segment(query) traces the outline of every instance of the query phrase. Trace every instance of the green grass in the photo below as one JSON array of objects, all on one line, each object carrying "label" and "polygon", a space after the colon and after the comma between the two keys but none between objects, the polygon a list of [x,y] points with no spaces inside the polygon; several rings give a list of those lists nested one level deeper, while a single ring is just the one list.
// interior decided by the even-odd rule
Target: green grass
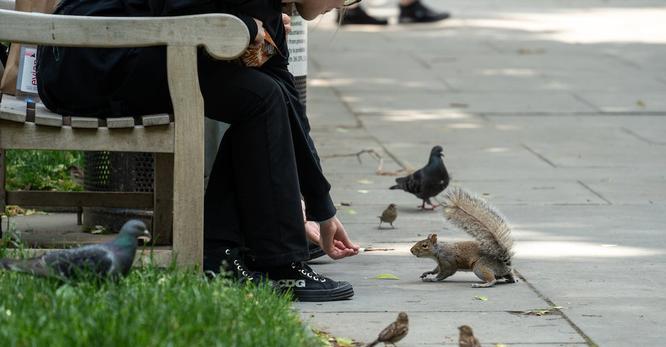
[{"label": "green grass", "polygon": [[8,150],[6,151],[7,169],[7,190],[45,190],[78,191],[82,190],[82,187],[72,181],[68,170],[70,166],[83,167],[83,152],[75,151]]},{"label": "green grass", "polygon": [[51,347],[96,346],[272,346],[321,346],[321,340],[307,329],[293,310],[288,297],[276,295],[270,288],[238,285],[226,279],[207,280],[203,275],[194,272],[146,268],[133,270],[128,277],[117,282],[65,284],[52,280],[37,278],[23,274],[0,271],[0,341],[2,346],[47,346]]}]

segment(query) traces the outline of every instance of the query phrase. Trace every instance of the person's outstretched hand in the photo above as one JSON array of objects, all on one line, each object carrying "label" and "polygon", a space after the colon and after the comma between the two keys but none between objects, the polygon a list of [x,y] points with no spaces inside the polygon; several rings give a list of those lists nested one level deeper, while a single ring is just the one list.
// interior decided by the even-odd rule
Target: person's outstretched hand
[{"label": "person's outstretched hand", "polygon": [[320,225],[320,246],[328,256],[334,259],[340,259],[358,254],[359,250],[359,246],[352,243],[347,234],[344,227],[337,217],[333,217],[333,218]]}]

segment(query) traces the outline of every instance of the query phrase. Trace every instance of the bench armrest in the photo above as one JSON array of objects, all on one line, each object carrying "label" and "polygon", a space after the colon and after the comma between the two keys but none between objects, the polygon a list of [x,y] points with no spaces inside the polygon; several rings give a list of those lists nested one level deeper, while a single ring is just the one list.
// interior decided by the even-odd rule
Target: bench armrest
[{"label": "bench armrest", "polygon": [[228,14],[210,14],[170,17],[97,17],[57,15],[0,10],[0,40],[56,46],[83,47],[140,47],[161,45],[174,46],[205,46],[210,54],[219,59],[234,59],[241,55],[249,43],[249,32],[244,23],[236,17]]}]

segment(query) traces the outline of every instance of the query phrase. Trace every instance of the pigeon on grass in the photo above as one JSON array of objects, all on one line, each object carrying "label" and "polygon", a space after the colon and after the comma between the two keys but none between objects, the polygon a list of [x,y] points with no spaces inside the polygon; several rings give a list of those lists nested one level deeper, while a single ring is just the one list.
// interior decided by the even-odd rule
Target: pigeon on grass
[{"label": "pigeon on grass", "polygon": [[[423,201],[420,207],[422,209],[434,209],[437,205],[432,204],[430,198],[434,197],[446,189],[450,181],[450,177],[442,159],[443,155],[443,148],[440,146],[434,146],[431,151],[428,162],[424,167],[407,176],[396,178],[396,184],[389,189],[401,189],[414,195]],[[430,208],[425,207],[426,204],[430,205]]]},{"label": "pigeon on grass", "polygon": [[144,223],[138,220],[130,220],[124,224],[116,238],[110,242],[50,252],[34,258],[19,260],[5,258],[0,260],[0,270],[20,272],[42,277],[48,277],[66,281],[71,280],[90,278],[100,279],[105,278],[117,278],[128,274],[133,263],[139,239],[150,241],[150,234]]}]

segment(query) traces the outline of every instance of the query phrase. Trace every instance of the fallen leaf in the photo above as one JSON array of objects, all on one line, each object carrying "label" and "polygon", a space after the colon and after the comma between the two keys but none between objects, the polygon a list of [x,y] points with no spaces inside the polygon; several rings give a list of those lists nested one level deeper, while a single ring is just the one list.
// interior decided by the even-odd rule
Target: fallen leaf
[{"label": "fallen leaf", "polygon": [[353,204],[350,202],[341,202],[340,205],[343,206],[350,206]]},{"label": "fallen leaf", "polygon": [[369,191],[367,190],[357,190],[358,193],[365,194],[369,193]]},{"label": "fallen leaf", "polygon": [[475,299],[482,301],[488,301],[488,297],[484,296],[475,296]]},{"label": "fallen leaf", "polygon": [[645,108],[646,107],[645,103],[641,100],[638,100],[636,103],[637,106],[641,108]]},{"label": "fallen leaf", "polygon": [[388,274],[380,274],[374,277],[374,279],[392,280],[399,280],[399,277],[395,276],[397,275],[390,274],[386,273]]},{"label": "fallen leaf", "polygon": [[507,345],[500,343],[498,343],[494,346],[497,347],[507,347]]},{"label": "fallen leaf", "polygon": [[354,347],[354,341],[348,338],[338,337],[335,340],[338,346],[343,347]]},{"label": "fallen leaf", "polygon": [[347,212],[348,213],[351,215],[356,215],[357,213],[358,212],[353,209],[348,209]]},{"label": "fallen leaf", "polygon": [[373,181],[366,179],[363,179],[356,181],[361,184],[366,184],[364,185],[372,184],[373,182]]}]

